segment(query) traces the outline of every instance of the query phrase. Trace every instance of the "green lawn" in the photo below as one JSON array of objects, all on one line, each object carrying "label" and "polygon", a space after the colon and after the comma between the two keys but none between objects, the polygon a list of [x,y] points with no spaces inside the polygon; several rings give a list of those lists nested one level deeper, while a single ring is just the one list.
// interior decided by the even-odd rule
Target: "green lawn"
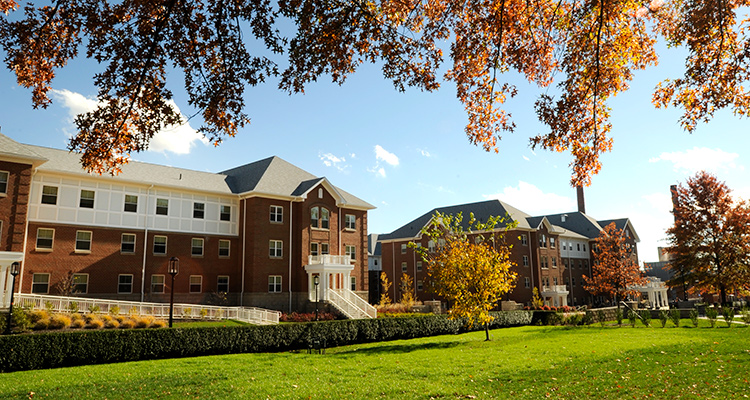
[{"label": "green lawn", "polygon": [[705,320],[700,327],[635,327],[524,327],[493,330],[491,342],[484,342],[484,332],[350,346],[328,350],[326,355],[300,353],[248,354],[140,362],[2,374],[0,381],[0,399],[52,398],[63,399],[213,399],[236,398],[261,399],[489,399],[544,399],[699,398],[734,399],[750,396],[750,327],[741,326],[709,328]]}]

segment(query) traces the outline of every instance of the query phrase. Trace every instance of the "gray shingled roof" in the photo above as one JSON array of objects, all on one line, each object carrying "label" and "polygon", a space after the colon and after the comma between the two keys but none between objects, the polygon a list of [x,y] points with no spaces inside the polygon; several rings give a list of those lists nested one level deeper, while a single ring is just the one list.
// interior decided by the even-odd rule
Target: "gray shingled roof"
[{"label": "gray shingled roof", "polygon": [[[585,214],[577,211],[576,212],[572,212],[549,215],[545,215],[552,225],[562,227],[563,229],[577,233],[587,238],[592,239],[597,238],[601,232],[602,228],[596,220]],[[565,222],[562,222],[562,216],[566,214]]]},{"label": "gray shingled roof", "polygon": [[[273,156],[268,158],[244,165],[219,173],[204,172],[136,161],[132,161],[122,167],[122,172],[116,176],[97,176],[97,178],[110,180],[114,183],[118,181],[209,192],[224,194],[239,194],[253,192],[260,194],[294,197],[300,196],[325,179],[317,177],[277,157]],[[60,172],[85,176],[92,176],[81,168],[80,155],[68,151],[18,143],[4,135],[0,134],[0,155],[27,158],[45,162],[37,168],[41,171]],[[339,188],[334,187],[344,203],[349,206],[371,209],[376,207]]]},{"label": "gray shingled roof", "polygon": [[[418,236],[422,228],[427,225],[437,210],[444,214],[450,214],[455,215],[461,212],[463,216],[463,224],[468,226],[469,214],[473,213],[475,217],[478,221],[487,221],[490,216],[505,216],[506,212],[511,218],[519,223],[518,227],[523,228],[530,229],[528,222],[529,215],[499,200],[490,200],[481,202],[436,208],[390,233],[385,235],[380,235],[378,241],[388,240],[413,238]],[[502,228],[506,224],[502,224],[497,227]]]}]

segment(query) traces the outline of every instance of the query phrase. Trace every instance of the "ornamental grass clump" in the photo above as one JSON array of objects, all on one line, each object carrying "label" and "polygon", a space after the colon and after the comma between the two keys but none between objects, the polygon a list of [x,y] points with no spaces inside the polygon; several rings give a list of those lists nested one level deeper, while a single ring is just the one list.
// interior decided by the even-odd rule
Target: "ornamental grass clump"
[{"label": "ornamental grass clump", "polygon": [[606,313],[602,310],[598,310],[597,313],[597,320],[600,324],[602,328],[603,327],[605,326],[606,318]]},{"label": "ornamental grass clump", "polygon": [[42,318],[33,323],[32,328],[34,330],[45,330],[49,329],[50,319],[48,318]]},{"label": "ornamental grass clump", "polygon": [[48,311],[42,310],[33,310],[28,312],[28,316],[29,320],[32,325],[37,323],[37,322],[41,320],[46,319],[48,320],[50,318],[50,314]]},{"label": "ornamental grass clump", "polygon": [[622,326],[622,324],[624,317],[622,309],[618,307],[615,312],[615,315],[618,326]]},{"label": "ornamental grass clump", "polygon": [[640,310],[639,314],[641,318],[640,318],[644,326],[649,327],[651,322],[651,314],[650,310],[643,309],[645,310]]},{"label": "ornamental grass clump", "polygon": [[50,319],[49,329],[54,329],[56,330],[69,328],[71,324],[71,319],[68,315],[62,314],[53,314]]},{"label": "ornamental grass clump", "polygon": [[141,329],[150,327],[153,322],[155,318],[152,316],[138,316],[133,318],[135,323],[135,327]]},{"label": "ornamental grass clump", "polygon": [[634,310],[628,309],[627,312],[627,317],[632,327],[634,328],[636,324],[636,322],[638,318],[638,314]]},{"label": "ornamental grass clump", "polygon": [[101,319],[97,318],[87,318],[87,322],[85,326],[86,329],[101,329],[104,327],[104,323]]},{"label": "ornamental grass clump", "polygon": [[680,325],[681,314],[679,309],[674,309],[670,310],[670,318],[675,327],[679,327]]},{"label": "ornamental grass clump", "polygon": [[698,310],[694,308],[695,309],[691,309],[689,313],[689,317],[693,325],[693,326],[697,328],[699,323],[699,315]]},{"label": "ornamental grass clump", "polygon": [[750,309],[746,308],[743,308],[740,313],[742,319],[745,324],[750,324]]},{"label": "ornamental grass clump", "polygon": [[669,312],[666,310],[660,310],[659,315],[659,320],[663,329],[666,325],[668,320],[669,320]]},{"label": "ornamental grass clump", "polygon": [[131,319],[123,319],[120,323],[119,328],[122,329],[133,329],[135,326],[135,322]]},{"label": "ornamental grass clump", "polygon": [[707,307],[706,310],[706,316],[708,319],[712,328],[715,327],[718,315],[718,310],[714,307]]},{"label": "ornamental grass clump", "polygon": [[726,306],[722,308],[722,314],[728,328],[731,327],[732,322],[734,318],[735,314],[734,308]]}]

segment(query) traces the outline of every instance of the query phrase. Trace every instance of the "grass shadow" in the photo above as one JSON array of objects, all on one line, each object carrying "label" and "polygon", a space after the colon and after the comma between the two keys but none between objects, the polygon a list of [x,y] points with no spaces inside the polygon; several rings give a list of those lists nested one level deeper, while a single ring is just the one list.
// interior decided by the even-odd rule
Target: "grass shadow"
[{"label": "grass shadow", "polygon": [[460,341],[451,341],[449,342],[429,343],[407,344],[389,345],[375,346],[363,348],[355,348],[348,350],[335,352],[338,355],[343,355],[364,354],[368,355],[387,354],[399,353],[403,354],[421,350],[436,350],[453,348],[467,343]]}]

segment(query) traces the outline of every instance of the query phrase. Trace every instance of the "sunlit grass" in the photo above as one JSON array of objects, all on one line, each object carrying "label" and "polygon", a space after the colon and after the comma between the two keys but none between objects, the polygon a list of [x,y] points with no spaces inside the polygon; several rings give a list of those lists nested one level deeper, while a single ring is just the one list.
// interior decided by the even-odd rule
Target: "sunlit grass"
[{"label": "sunlit grass", "polygon": [[514,398],[609,399],[653,397],[658,398],[742,398],[750,393],[750,328],[743,326],[708,328],[708,321],[701,321],[701,328],[691,328],[689,320],[682,320],[682,327],[630,327],[526,327],[491,330],[492,341],[484,342],[484,332],[350,346],[327,350],[323,355],[303,352],[271,354],[247,354],[139,362],[4,374],[0,380],[0,399],[36,398],[117,399],[188,398],[213,399],[236,398],[261,399],[347,399]]}]

